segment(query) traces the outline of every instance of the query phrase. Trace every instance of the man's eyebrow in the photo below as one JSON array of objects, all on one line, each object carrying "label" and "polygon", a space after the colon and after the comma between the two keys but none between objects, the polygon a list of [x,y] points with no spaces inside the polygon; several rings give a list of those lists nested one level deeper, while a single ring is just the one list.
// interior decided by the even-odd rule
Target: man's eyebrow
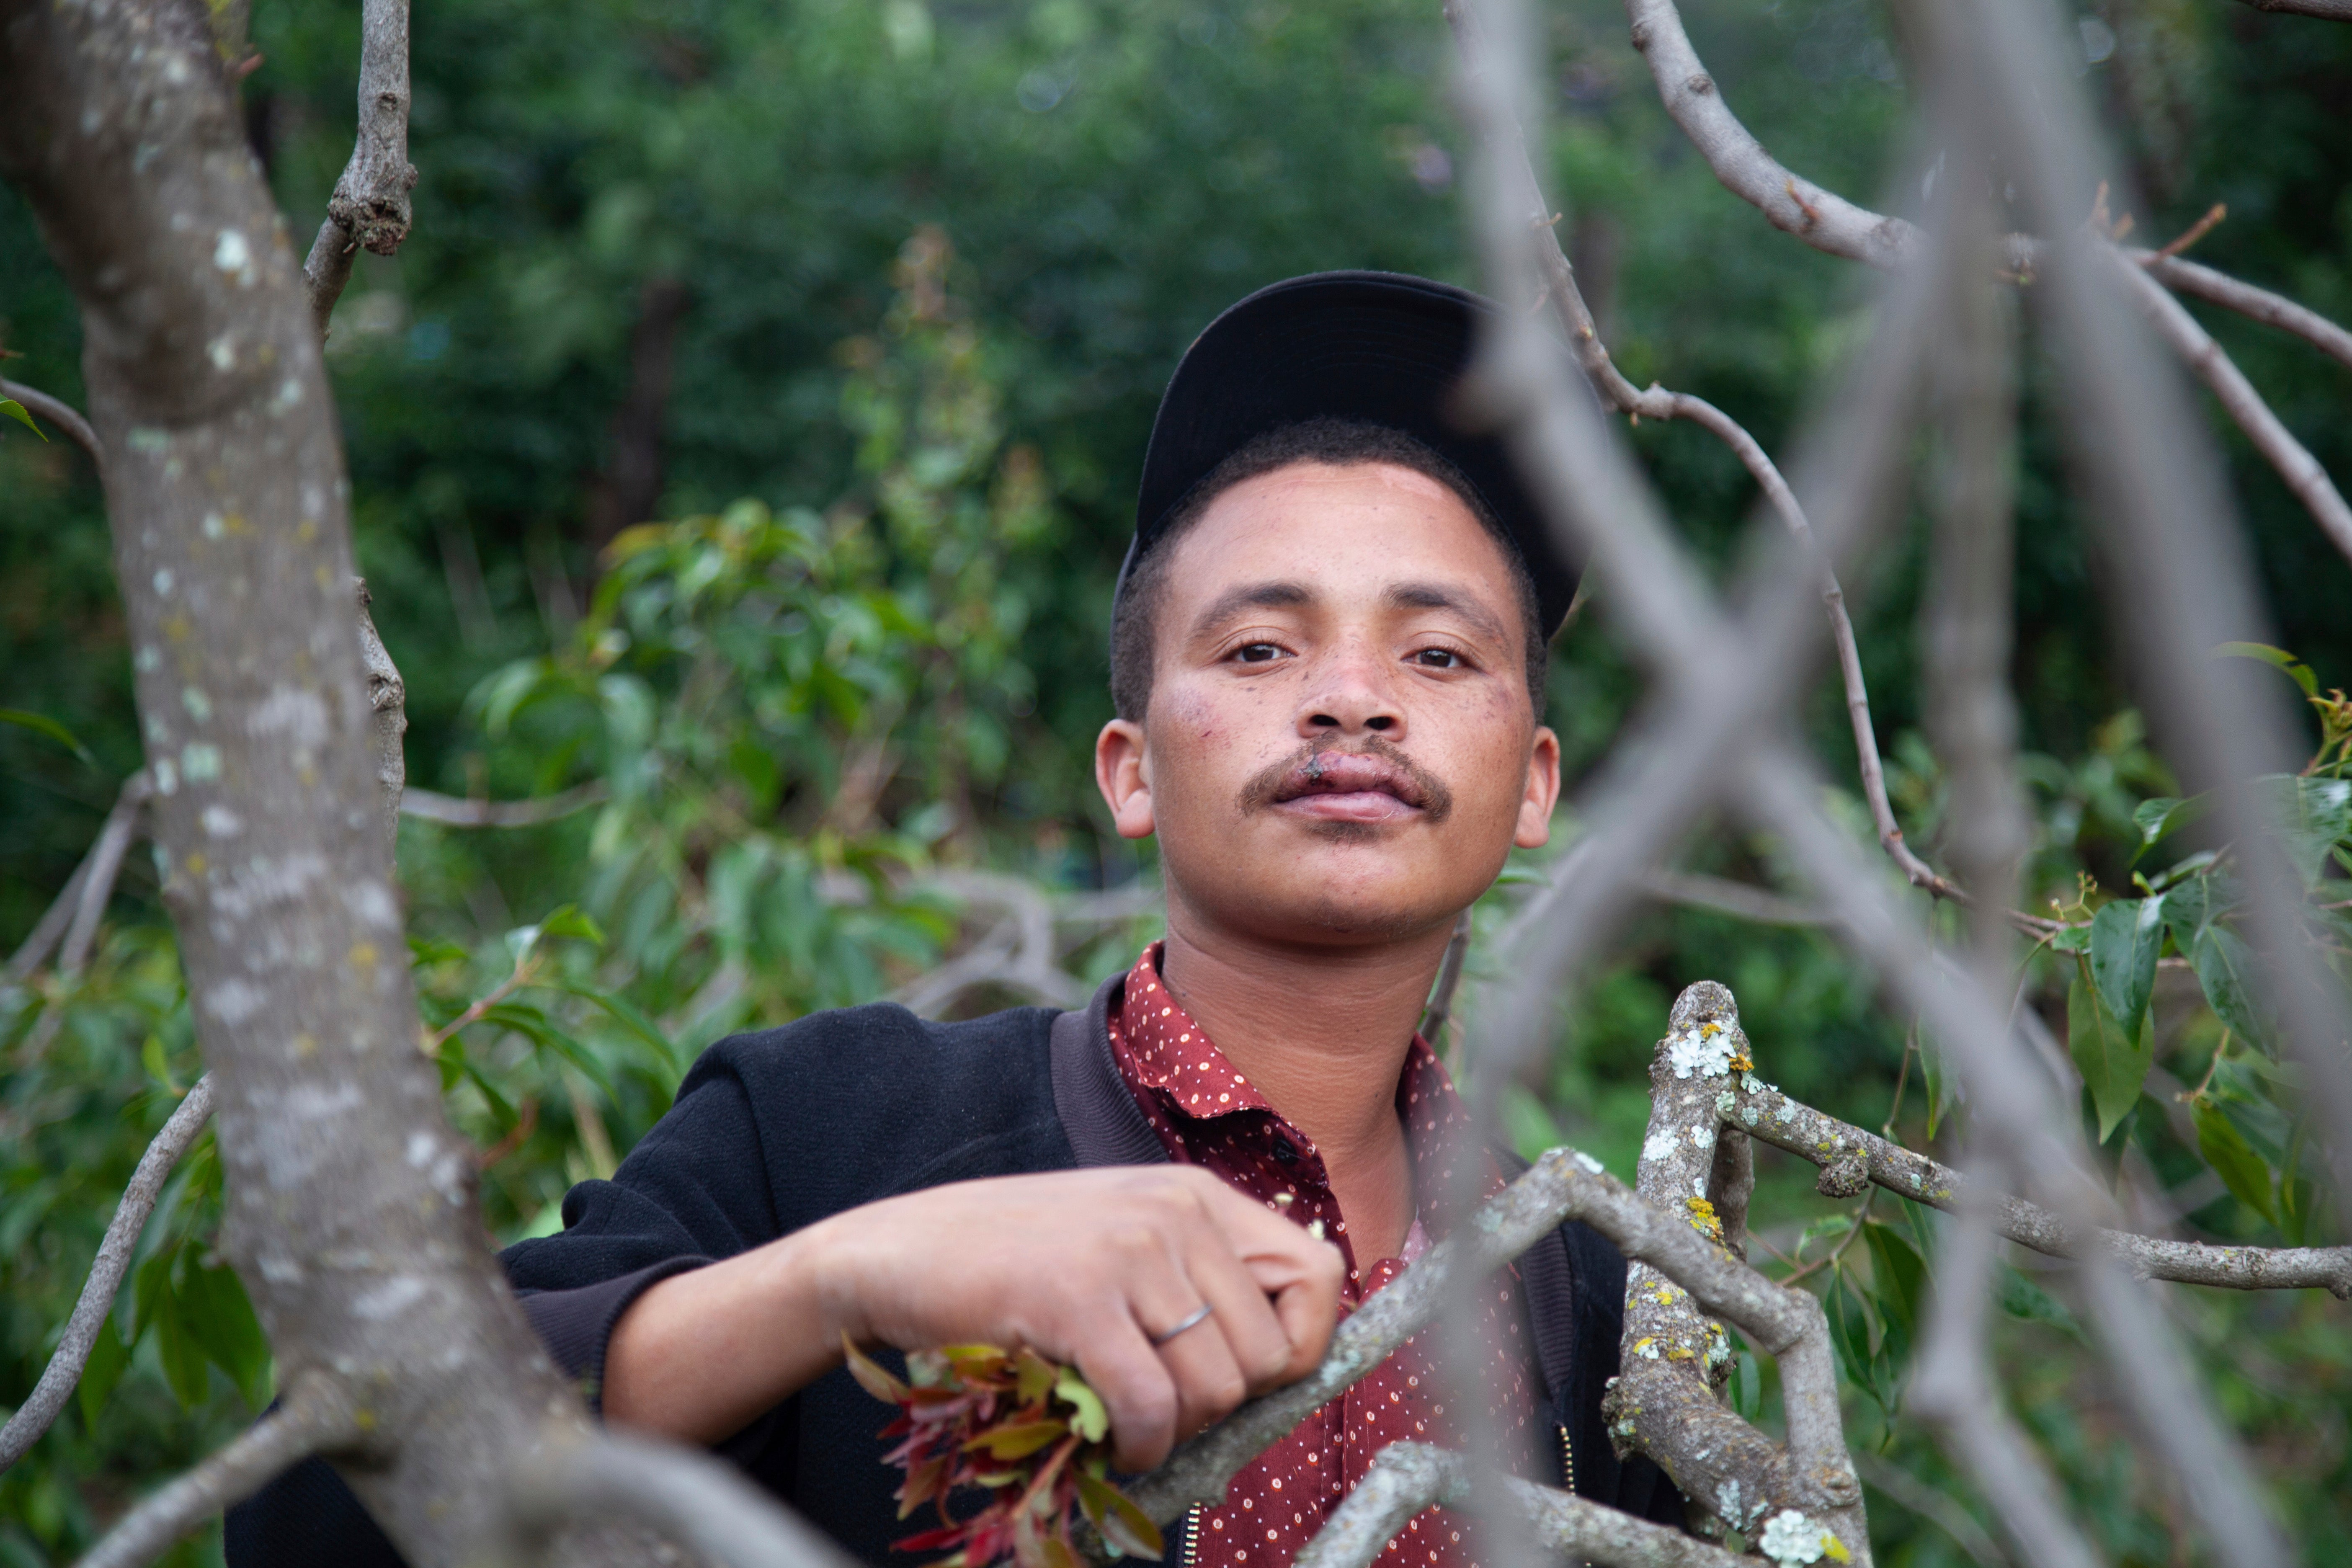
[{"label": "man's eyebrow", "polygon": [[1194,637],[1204,635],[1224,621],[1245,609],[1292,607],[1311,602],[1315,595],[1306,585],[1294,582],[1276,581],[1237,586],[1218,596],[1197,616],[1191,632]]},{"label": "man's eyebrow", "polygon": [[1446,610],[1470,622],[1476,630],[1498,642],[1509,641],[1504,624],[1486,607],[1463,591],[1442,584],[1426,583],[1405,583],[1391,586],[1384,596],[1391,605],[1401,608]]}]

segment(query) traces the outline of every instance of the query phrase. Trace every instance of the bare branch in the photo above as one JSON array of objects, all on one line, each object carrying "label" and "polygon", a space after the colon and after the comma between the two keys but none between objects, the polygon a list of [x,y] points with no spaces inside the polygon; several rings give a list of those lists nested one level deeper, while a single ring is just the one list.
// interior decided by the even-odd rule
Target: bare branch
[{"label": "bare branch", "polygon": [[380,815],[388,852],[395,848],[405,784],[404,740],[407,721],[404,710],[405,684],[374,626],[370,611],[372,598],[363,579],[354,578],[362,657],[371,715],[371,737],[375,755]]},{"label": "bare branch", "polygon": [[2293,14],[2330,20],[2352,22],[2352,0],[2240,0],[2255,10],[2274,14]]},{"label": "bare branch", "polygon": [[347,1446],[362,1435],[362,1421],[339,1380],[314,1371],[297,1380],[280,1405],[226,1447],[131,1510],[80,1561],[78,1568],[142,1568],[205,1518],[246,1499],[297,1461]]},{"label": "bare branch", "polygon": [[1935,1524],[1981,1568],[2009,1568],[2008,1561],[1994,1540],[1953,1496],[1927,1484],[1895,1463],[1865,1448],[1852,1456],[1864,1482],[1894,1501],[1900,1508]]},{"label": "bare branch", "polygon": [[515,828],[538,826],[570,816],[609,799],[609,788],[604,780],[593,780],[553,795],[514,801],[489,801],[460,797],[409,787],[402,796],[401,814],[456,827]]},{"label": "bare branch", "polygon": [[[2135,1277],[2242,1290],[2325,1289],[2339,1299],[2352,1300],[2352,1247],[2281,1249],[2208,1245],[2099,1228],[2087,1233],[2053,1212],[2014,1196],[2000,1196],[1993,1214],[1998,1235],[2049,1257],[2076,1259],[2107,1250]],[[1852,1182],[1864,1179],[1906,1198],[1945,1211],[1954,1211],[1969,1179],[1948,1166],[1797,1101],[1750,1072],[1734,1079],[1727,1118],[1759,1139],[1822,1167],[1830,1190],[1849,1189]]]},{"label": "bare branch", "polygon": [[[93,846],[64,890],[10,963],[5,983],[15,983],[39,966],[62,929],[62,945],[58,952],[58,975],[67,984],[78,977],[87,961],[144,806],[154,793],[148,770],[142,769],[126,778]],[[62,1025],[63,1012],[54,1004],[41,1016],[18,1049],[19,1061],[39,1059]]]},{"label": "bare branch", "polygon": [[[1836,1534],[1857,1564],[1871,1561],[1867,1522],[1845,1443],[1825,1319],[1811,1296],[1784,1292],[1811,1309],[1800,1339],[1772,1351],[1780,1360],[1790,1439],[1784,1451],[1718,1401],[1733,1359],[1727,1335],[1675,1274],[1635,1260],[1629,1267],[1620,1376],[1604,1404],[1618,1447],[1656,1458],[1686,1495],[1722,1523],[1753,1535],[1766,1520],[1793,1507]],[[1638,1190],[1654,1209],[1678,1214],[1690,1228],[1736,1259],[1715,1199],[1730,1196],[1744,1220],[1746,1192],[1727,1193],[1725,1178],[1748,1167],[1721,1159],[1726,1142],[1747,1142],[1738,1122],[1724,1122],[1718,1108],[1727,1083],[1753,1064],[1730,990],[1704,980],[1685,988],[1673,1005],[1668,1034],[1658,1041],[1651,1071],[1653,1110],[1638,1166]]]},{"label": "bare branch", "polygon": [[78,1302],[67,1322],[59,1344],[30,1395],[0,1429],[0,1472],[13,1466],[50,1426],[77,1385],[126,1274],[141,1234],[158,1200],[165,1180],[199,1135],[213,1111],[214,1088],[209,1074],[196,1082],[153,1139],[139,1163],[102,1239]]},{"label": "bare branch", "polygon": [[391,257],[408,234],[412,219],[410,195],[418,175],[406,156],[410,101],[408,0],[364,0],[362,12],[362,53],[358,93],[358,124],[353,153],[329,201],[328,212],[302,268],[311,312],[320,340],[328,333],[333,309],[349,279],[357,248]]},{"label": "bare branch", "polygon": [[[1820,250],[1882,268],[1892,266],[1916,243],[1917,228],[1900,218],[1874,214],[1801,179],[1778,163],[1730,110],[1695,52],[1672,0],[1626,0],[1634,46],[1643,53],[1667,110],[1727,189],[1757,207],[1772,224]],[[2158,289],[2134,296],[2171,347],[2185,357],[2348,559],[2352,557],[2352,514],[2327,477],[2191,318]],[[2197,292],[2305,335],[2341,358],[2342,329],[2274,297],[2257,305],[2255,290],[2191,264],[2147,253],[2158,277],[2197,280]],[[2002,264],[2012,273],[2031,275],[2046,247],[2022,236],[2002,240]],[[2294,4],[2337,5],[2340,0],[2294,0]]]},{"label": "bare branch", "polygon": [[[1551,302],[1575,354],[1595,390],[1607,403],[1634,418],[1691,421],[1721,440],[1747,468],[1791,536],[1809,550],[1815,548],[1811,529],[1793,491],[1759,442],[1729,416],[1701,398],[1658,386],[1638,391],[1614,365],[1559,243],[1556,225],[1539,218],[1549,208],[1528,155],[1523,130],[1514,122],[1502,119],[1494,152],[1522,187],[1521,196],[1538,220],[1530,224],[1545,298]],[[1907,846],[1887,795],[1858,647],[1840,582],[1825,559],[1820,564],[1821,592],[1832,632],[1864,796],[1883,846],[1912,883],[1940,898],[1967,901],[1964,894],[1923,862]],[[1454,0],[1445,10],[1465,59],[1474,58],[1480,47],[1475,17],[1465,5]]]},{"label": "bare branch", "polygon": [[2352,561],[2352,510],[2322,466],[2289,431],[2228,355],[2178,300],[2155,283],[2144,269],[2126,263],[2116,268],[2135,304],[2155,327],[2159,337],[2189,366],[2315,519],[2341,554]]},{"label": "bare branch", "polygon": [[609,1430],[597,1438],[564,1446],[519,1468],[510,1489],[498,1559],[512,1564],[540,1562],[567,1524],[582,1519],[624,1520],[645,1525],[725,1568],[855,1568],[835,1544],[733,1468],[705,1453]]},{"label": "bare branch", "polygon": [[[1394,1443],[1376,1455],[1370,1468],[1295,1560],[1296,1568],[1366,1568],[1411,1518],[1431,1504],[1455,1509],[1471,1508],[1478,1491],[1471,1465],[1463,1454],[1409,1441]],[[1513,1478],[1490,1477],[1489,1486],[1532,1526],[1540,1545],[1570,1563],[1591,1563],[1603,1568],[1752,1568],[1753,1560],[1601,1504]]]},{"label": "bare branch", "polygon": [[[1704,1311],[1732,1322],[1753,1345],[1782,1361],[1783,1380],[1801,1389],[1825,1377],[1831,1419],[1834,1419],[1834,1376],[1821,1306],[1809,1293],[1780,1289],[1689,1226],[1688,1216],[1644,1200],[1580,1153],[1562,1147],[1547,1152],[1525,1173],[1451,1232],[1395,1281],[1371,1298],[1342,1325],[1322,1363],[1304,1380],[1244,1405],[1226,1421],[1182,1446],[1167,1464],[1132,1489],[1133,1499],[1155,1520],[1166,1522],[1193,1502],[1215,1502],[1233,1476],[1309,1414],[1363,1376],[1434,1318],[1460,1278],[1483,1278],[1567,1219],[1580,1219],[1612,1238],[1630,1260],[1649,1265],[1686,1291]],[[1804,1399],[1791,1394],[1792,1415],[1809,1419]],[[1811,1483],[1798,1475],[1790,1489],[1801,1494]]]},{"label": "bare branch", "polygon": [[11,399],[24,405],[31,413],[58,426],[81,448],[102,476],[105,463],[103,447],[87,419],[77,410],[61,400],[33,387],[0,378],[0,398]]},{"label": "bare branch", "polygon": [[1659,901],[1713,911],[1760,924],[1803,927],[1820,926],[1828,923],[1830,916],[1747,883],[1703,874],[1662,870],[1641,874],[1635,884],[1641,892]]},{"label": "bare branch", "polygon": [[2302,337],[2347,366],[2352,368],[2352,332],[2302,305],[2275,293],[2244,282],[2198,263],[2179,258],[2159,258],[2152,252],[2136,249],[2125,253],[2173,290],[2198,298]]}]

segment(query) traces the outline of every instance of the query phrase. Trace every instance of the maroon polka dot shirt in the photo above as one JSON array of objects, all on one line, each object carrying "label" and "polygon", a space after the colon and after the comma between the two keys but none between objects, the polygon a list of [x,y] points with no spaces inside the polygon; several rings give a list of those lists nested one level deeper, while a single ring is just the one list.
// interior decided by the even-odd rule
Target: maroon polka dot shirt
[{"label": "maroon polka dot shirt", "polygon": [[[1172,1161],[1201,1165],[1305,1226],[1318,1223],[1347,1260],[1342,1314],[1396,1279],[1433,1239],[1417,1215],[1400,1257],[1360,1263],[1316,1145],[1265,1101],[1175,1001],[1159,979],[1160,943],[1148,947],[1126,979],[1122,1004],[1110,1013],[1108,1033],[1123,1078]],[[1438,1348],[1415,1337],[1365,1379],[1316,1413],[1234,1478],[1223,1506],[1195,1510],[1191,1561],[1202,1568],[1286,1568],[1384,1447],[1402,1439],[1463,1447],[1468,1436],[1446,1417],[1453,1397],[1433,1369]],[[1488,1353],[1481,1398],[1509,1447],[1523,1457],[1531,1454],[1536,1414],[1532,1358],[1515,1271],[1496,1275],[1478,1326]],[[1478,1146],[1455,1135],[1468,1131],[1468,1118],[1436,1054],[1416,1035],[1395,1094],[1423,1194],[1447,1191],[1453,1148]],[[1388,1568],[1478,1568],[1472,1524],[1465,1517],[1433,1507],[1412,1519],[1376,1561]],[[1489,1163],[1487,1191],[1503,1184]]]}]

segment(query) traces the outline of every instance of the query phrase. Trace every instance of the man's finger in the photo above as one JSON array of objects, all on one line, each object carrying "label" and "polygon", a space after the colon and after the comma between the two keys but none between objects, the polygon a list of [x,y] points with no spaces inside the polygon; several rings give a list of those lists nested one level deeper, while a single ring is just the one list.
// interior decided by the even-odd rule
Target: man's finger
[{"label": "man's finger", "polygon": [[1140,1475],[1165,1461],[1176,1440],[1181,1403],[1175,1376],[1119,1301],[1091,1313],[1086,1338],[1074,1349],[1073,1357],[1088,1384],[1102,1396],[1112,1427],[1115,1463],[1122,1472]]}]

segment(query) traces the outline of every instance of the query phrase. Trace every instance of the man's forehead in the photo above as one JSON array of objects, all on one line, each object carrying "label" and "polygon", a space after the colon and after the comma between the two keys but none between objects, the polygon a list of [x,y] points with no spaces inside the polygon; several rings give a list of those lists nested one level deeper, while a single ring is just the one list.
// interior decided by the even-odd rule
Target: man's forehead
[{"label": "man's forehead", "polygon": [[1196,622],[1243,609],[1373,601],[1391,608],[1494,610],[1515,605],[1517,593],[1505,550],[1449,485],[1416,470],[1388,463],[1334,465],[1301,462],[1242,481],[1214,499],[1172,547],[1170,577],[1185,622]]}]

